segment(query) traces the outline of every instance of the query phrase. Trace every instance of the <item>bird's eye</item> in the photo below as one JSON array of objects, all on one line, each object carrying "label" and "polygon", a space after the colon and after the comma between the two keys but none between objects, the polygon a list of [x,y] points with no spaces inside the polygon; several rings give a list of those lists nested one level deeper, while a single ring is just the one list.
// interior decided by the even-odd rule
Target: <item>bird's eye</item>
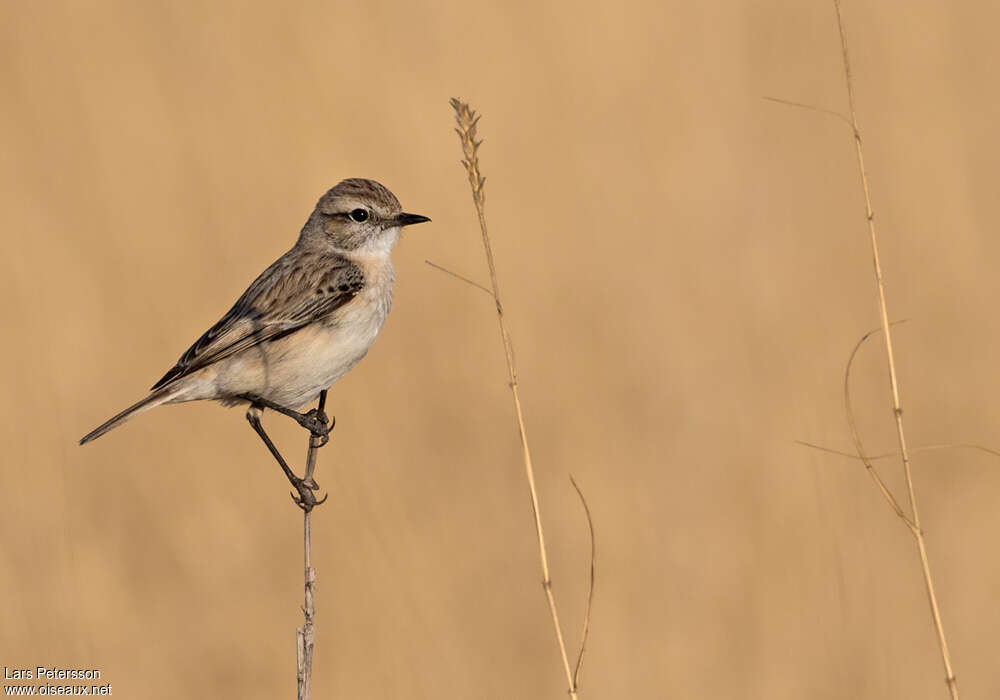
[{"label": "bird's eye", "polygon": [[366,221],[369,217],[369,212],[362,208],[358,208],[353,210],[349,213],[349,217],[356,222],[362,222]]}]

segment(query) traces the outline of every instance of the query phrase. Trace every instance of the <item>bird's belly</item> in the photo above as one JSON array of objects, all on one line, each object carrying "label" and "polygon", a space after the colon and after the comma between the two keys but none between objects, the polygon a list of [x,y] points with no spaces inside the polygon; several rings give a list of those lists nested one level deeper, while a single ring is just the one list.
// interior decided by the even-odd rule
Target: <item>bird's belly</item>
[{"label": "bird's belly", "polygon": [[339,316],[336,324],[314,323],[278,340],[246,350],[233,358],[232,362],[220,368],[216,381],[221,393],[229,395],[253,394],[290,408],[300,406],[316,398],[321,391],[330,387],[365,356],[375,340],[384,320],[384,314],[366,313],[360,311]]}]

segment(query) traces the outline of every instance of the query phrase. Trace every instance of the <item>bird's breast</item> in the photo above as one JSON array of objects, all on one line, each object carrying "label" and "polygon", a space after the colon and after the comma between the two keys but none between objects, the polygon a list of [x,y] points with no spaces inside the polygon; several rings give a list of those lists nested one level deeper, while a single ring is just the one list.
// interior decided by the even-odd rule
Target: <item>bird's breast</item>
[{"label": "bird's breast", "polygon": [[212,380],[219,393],[226,395],[254,394],[288,407],[297,407],[316,398],[321,390],[329,388],[361,360],[373,345],[390,309],[392,299],[393,273],[390,263],[373,264],[377,261],[360,261],[364,275],[364,286],[356,296],[329,315],[276,340],[250,348],[217,368]]},{"label": "bird's breast", "polygon": [[[367,261],[356,261],[362,269],[365,281],[362,290],[350,301],[335,311],[330,317],[290,335],[284,365],[297,368],[289,373],[297,376],[286,376],[287,385],[295,387],[311,397],[336,382],[364,357],[374,343],[391,308],[394,277],[392,266],[387,260]],[[301,333],[306,335],[296,339]]]}]

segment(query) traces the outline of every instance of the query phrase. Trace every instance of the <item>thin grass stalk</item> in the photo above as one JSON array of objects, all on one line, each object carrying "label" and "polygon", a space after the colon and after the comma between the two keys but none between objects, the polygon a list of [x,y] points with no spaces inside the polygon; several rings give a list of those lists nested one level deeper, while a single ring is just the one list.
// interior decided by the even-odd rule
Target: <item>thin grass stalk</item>
[{"label": "thin grass stalk", "polygon": [[923,533],[921,527],[912,475],[911,463],[906,441],[893,345],[885,295],[885,289],[880,261],[870,187],[866,171],[862,142],[857,121],[854,90],[845,30],[842,17],[840,0],[833,0],[839,31],[844,71],[848,96],[850,120],[856,148],[857,159],[864,196],[865,210],[870,235],[881,322],[887,357],[896,431],[908,493],[912,526],[910,530],[916,541],[920,556],[922,573],[939,644],[941,656],[945,671],[945,680],[952,700],[959,700],[957,682],[952,665],[934,586]]},{"label": "thin grass stalk", "polygon": [[865,449],[856,424],[850,390],[850,380],[853,363],[859,351],[867,339],[881,329],[875,329],[862,336],[853,349],[846,366],[844,378],[844,398],[845,414],[857,455],[864,465],[885,499],[896,514],[911,530],[917,527],[905,513],[882,479]]},{"label": "thin grass stalk", "polygon": [[[908,449],[911,454],[921,452],[962,449],[969,449],[1000,457],[1000,450],[973,443],[943,443],[923,446]],[[862,460],[856,453],[851,453],[821,445],[796,439],[794,443],[817,450],[857,460]],[[888,452],[870,456],[867,458],[872,461],[900,456],[900,450]]]},{"label": "thin grass stalk", "polygon": [[485,216],[485,179],[480,172],[477,152],[481,142],[476,140],[476,130],[479,117],[467,104],[453,98],[450,103],[455,111],[458,127],[456,131],[460,138],[464,156],[462,163],[467,172],[479,223],[490,275],[491,284],[508,373],[508,377],[520,438],[525,472],[529,488],[539,552],[543,588],[549,608],[563,666],[569,695],[573,700],[577,698],[576,676],[571,667],[553,593],[533,467],[522,410],[513,347],[504,316],[494,258]]},{"label": "thin grass stalk", "polygon": [[585,513],[589,531],[591,549],[590,554],[589,581],[589,592],[582,629],[578,655],[573,674],[573,688],[579,688],[579,678],[583,662],[590,630],[591,613],[593,605],[593,598],[596,585],[596,539],[592,516],[587,502],[581,489],[571,474],[570,480],[580,500]]},{"label": "thin grass stalk", "polygon": [[[311,695],[311,680],[315,639],[315,611],[313,586],[316,580],[315,571],[311,564],[311,510],[304,510],[303,520],[304,588],[304,603],[302,609],[304,617],[303,626],[296,628],[297,692],[297,700],[309,700]],[[310,436],[304,479],[307,483],[313,482],[318,450],[324,443],[321,437]],[[327,391],[322,391],[319,398],[318,411],[324,413]]]}]

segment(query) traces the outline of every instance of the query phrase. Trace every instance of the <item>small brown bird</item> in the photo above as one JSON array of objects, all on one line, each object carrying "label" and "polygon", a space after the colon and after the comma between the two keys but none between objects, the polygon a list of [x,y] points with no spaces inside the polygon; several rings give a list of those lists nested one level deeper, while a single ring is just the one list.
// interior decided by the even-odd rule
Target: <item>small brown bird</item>
[{"label": "small brown bird", "polygon": [[369,351],[391,308],[394,278],[390,254],[404,226],[429,221],[428,217],[403,212],[399,201],[385,186],[368,179],[350,179],[340,182],[321,197],[292,248],[265,270],[218,322],[203,334],[153,387],[150,394],[81,438],[81,445],[94,440],[138,414],[162,404],[215,399],[226,405],[249,403],[248,419],[281,463],[281,459],[260,424],[259,412],[267,407],[290,416],[325,440],[328,432],[324,415],[314,410],[304,414],[293,410],[316,398],[353,367]]}]

